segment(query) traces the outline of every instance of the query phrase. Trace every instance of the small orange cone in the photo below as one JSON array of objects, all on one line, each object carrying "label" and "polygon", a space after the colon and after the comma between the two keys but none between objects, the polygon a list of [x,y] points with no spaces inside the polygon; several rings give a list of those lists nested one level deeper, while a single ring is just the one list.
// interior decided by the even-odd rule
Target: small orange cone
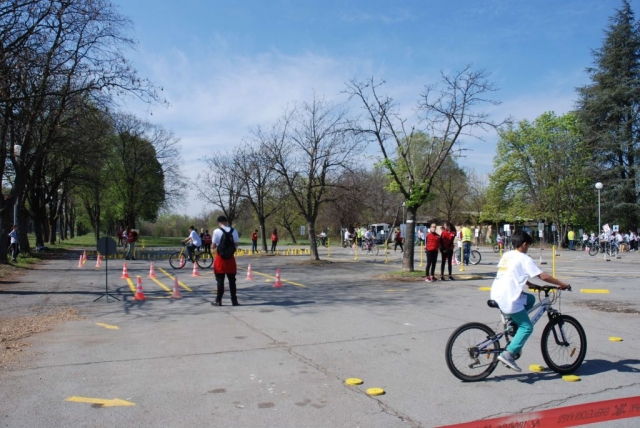
[{"label": "small orange cone", "polygon": [[145,296],[143,292],[142,283],[142,279],[139,275],[137,278],[137,284],[136,293],[134,299],[138,301],[142,301],[146,300]]},{"label": "small orange cone", "polygon": [[86,250],[83,251],[83,257],[82,255],[83,261],[85,261],[87,260]]},{"label": "small orange cone", "polygon": [[276,270],[276,278],[274,283],[273,288],[282,288],[283,286],[280,275],[280,270],[278,267]]},{"label": "small orange cone", "polygon": [[200,275],[199,276],[198,266],[196,262],[193,263],[192,277],[199,277]]},{"label": "small orange cone", "polygon": [[248,280],[253,280],[254,278],[253,279],[251,264],[249,264],[248,267],[246,278]]},{"label": "small orange cone", "polygon": [[154,264],[155,263],[151,262],[149,276],[148,274],[148,278],[152,279],[157,277],[156,276],[155,271]]},{"label": "small orange cone", "polygon": [[179,284],[177,276],[175,276],[174,279],[174,283],[173,292],[171,296],[171,298],[175,298],[178,299],[182,298],[180,291]]},{"label": "small orange cone", "polygon": [[83,264],[84,266],[82,255],[81,255],[79,259],[79,263],[77,267],[79,268],[83,268]]},{"label": "small orange cone", "polygon": [[129,279],[128,271],[126,263],[126,261],[123,265],[123,269],[121,279]]},{"label": "small orange cone", "polygon": [[99,268],[102,266],[102,260],[101,255],[99,252],[97,255],[96,266],[94,267]]}]

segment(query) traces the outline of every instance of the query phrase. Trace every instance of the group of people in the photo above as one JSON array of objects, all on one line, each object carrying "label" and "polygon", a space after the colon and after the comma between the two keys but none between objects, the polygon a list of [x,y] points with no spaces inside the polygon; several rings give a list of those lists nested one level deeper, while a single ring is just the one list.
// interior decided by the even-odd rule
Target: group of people
[{"label": "group of people", "polygon": [[[594,243],[597,241],[602,245],[609,244],[616,244],[619,246],[626,245],[630,251],[638,251],[638,235],[633,231],[629,229],[629,233],[622,233],[618,231],[605,231],[603,228],[597,237],[592,230],[589,236],[585,230],[582,237],[582,249],[585,249],[589,242]],[[574,245],[572,237],[573,230],[570,230],[568,234],[569,247],[570,251],[574,249]]]},{"label": "group of people", "polygon": [[[278,233],[277,228],[274,228],[271,233],[271,247],[270,252],[274,254],[277,249],[278,240]],[[251,235],[252,247],[252,252],[257,254],[258,250],[257,246],[258,244],[258,229],[254,229]]]},{"label": "group of people", "polygon": [[[431,223],[428,232],[424,235],[425,247],[427,261],[425,282],[431,282],[436,281],[435,272],[438,256],[438,252],[442,255],[440,280],[446,280],[444,273],[446,264],[448,267],[448,276],[449,280],[454,280],[452,273],[452,262],[454,250],[454,243],[456,236],[462,242],[463,254],[463,263],[469,266],[472,237],[472,233],[470,227],[464,226],[458,234],[455,227],[450,221],[445,221],[440,234],[437,233],[437,227],[436,223]],[[419,230],[418,239],[421,239]]]},{"label": "group of people", "polygon": [[344,233],[344,241],[348,243],[349,246],[361,246],[363,242],[368,246],[372,246],[376,237],[375,232],[371,229],[359,228],[352,231],[346,229]]}]

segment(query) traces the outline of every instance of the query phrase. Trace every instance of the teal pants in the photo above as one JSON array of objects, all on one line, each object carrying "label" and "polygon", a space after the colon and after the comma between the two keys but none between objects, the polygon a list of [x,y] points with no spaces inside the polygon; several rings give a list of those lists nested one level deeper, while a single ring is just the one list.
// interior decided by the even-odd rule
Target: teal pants
[{"label": "teal pants", "polygon": [[534,295],[526,293],[523,293],[527,299],[524,310],[516,313],[509,315],[512,320],[518,327],[517,331],[510,344],[508,345],[507,350],[513,355],[520,353],[523,347],[533,331],[533,326],[528,315],[528,311],[535,305],[536,299]]}]

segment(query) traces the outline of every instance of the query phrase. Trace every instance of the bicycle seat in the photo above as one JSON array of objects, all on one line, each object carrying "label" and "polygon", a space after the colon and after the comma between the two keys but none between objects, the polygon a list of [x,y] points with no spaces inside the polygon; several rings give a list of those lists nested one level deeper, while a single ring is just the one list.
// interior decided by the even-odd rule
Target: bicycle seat
[{"label": "bicycle seat", "polygon": [[487,303],[488,306],[494,308],[499,309],[499,307],[496,301],[494,300],[488,300]]}]

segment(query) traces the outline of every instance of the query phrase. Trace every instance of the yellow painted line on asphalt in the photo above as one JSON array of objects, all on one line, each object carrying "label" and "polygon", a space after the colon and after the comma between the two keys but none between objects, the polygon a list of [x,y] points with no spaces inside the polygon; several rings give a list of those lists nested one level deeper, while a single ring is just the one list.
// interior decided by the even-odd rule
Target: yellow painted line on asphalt
[{"label": "yellow painted line on asphalt", "polygon": [[119,329],[119,327],[114,325],[111,325],[103,323],[94,323],[97,325],[103,327],[107,329]]},{"label": "yellow painted line on asphalt", "polygon": [[491,291],[491,287],[479,287],[479,290],[482,291]]},{"label": "yellow painted line on asphalt", "polygon": [[609,294],[610,292],[609,290],[605,289],[582,289],[580,290],[582,293],[599,294]]},{"label": "yellow painted line on asphalt", "polygon": [[132,293],[136,294],[136,289],[133,283],[130,278],[126,278],[126,280],[128,283]]},{"label": "yellow painted line on asphalt", "polygon": [[[306,286],[302,284],[287,280],[281,278],[281,282],[286,283],[297,286],[302,288],[306,288]],[[277,279],[273,276],[255,271],[256,270],[252,270],[252,273],[258,275],[274,280]],[[239,268],[241,269],[248,270],[245,268]],[[267,281],[265,282],[269,282],[271,281]]]},{"label": "yellow painted line on asphalt", "polygon": [[72,402],[84,403],[95,404],[99,404],[103,407],[128,406],[135,406],[135,403],[120,399],[116,398],[112,399],[108,399],[94,398],[73,396],[65,399],[65,401]]},{"label": "yellow painted line on asphalt", "polygon": [[166,291],[170,293],[172,293],[172,290],[166,286],[156,278],[149,278]]},{"label": "yellow painted line on asphalt", "polygon": [[[162,268],[158,268],[161,272],[171,279],[175,281],[175,277],[170,274],[165,270]],[[187,290],[193,292],[193,290],[181,281],[180,280],[178,281],[179,285],[180,285]]]}]

